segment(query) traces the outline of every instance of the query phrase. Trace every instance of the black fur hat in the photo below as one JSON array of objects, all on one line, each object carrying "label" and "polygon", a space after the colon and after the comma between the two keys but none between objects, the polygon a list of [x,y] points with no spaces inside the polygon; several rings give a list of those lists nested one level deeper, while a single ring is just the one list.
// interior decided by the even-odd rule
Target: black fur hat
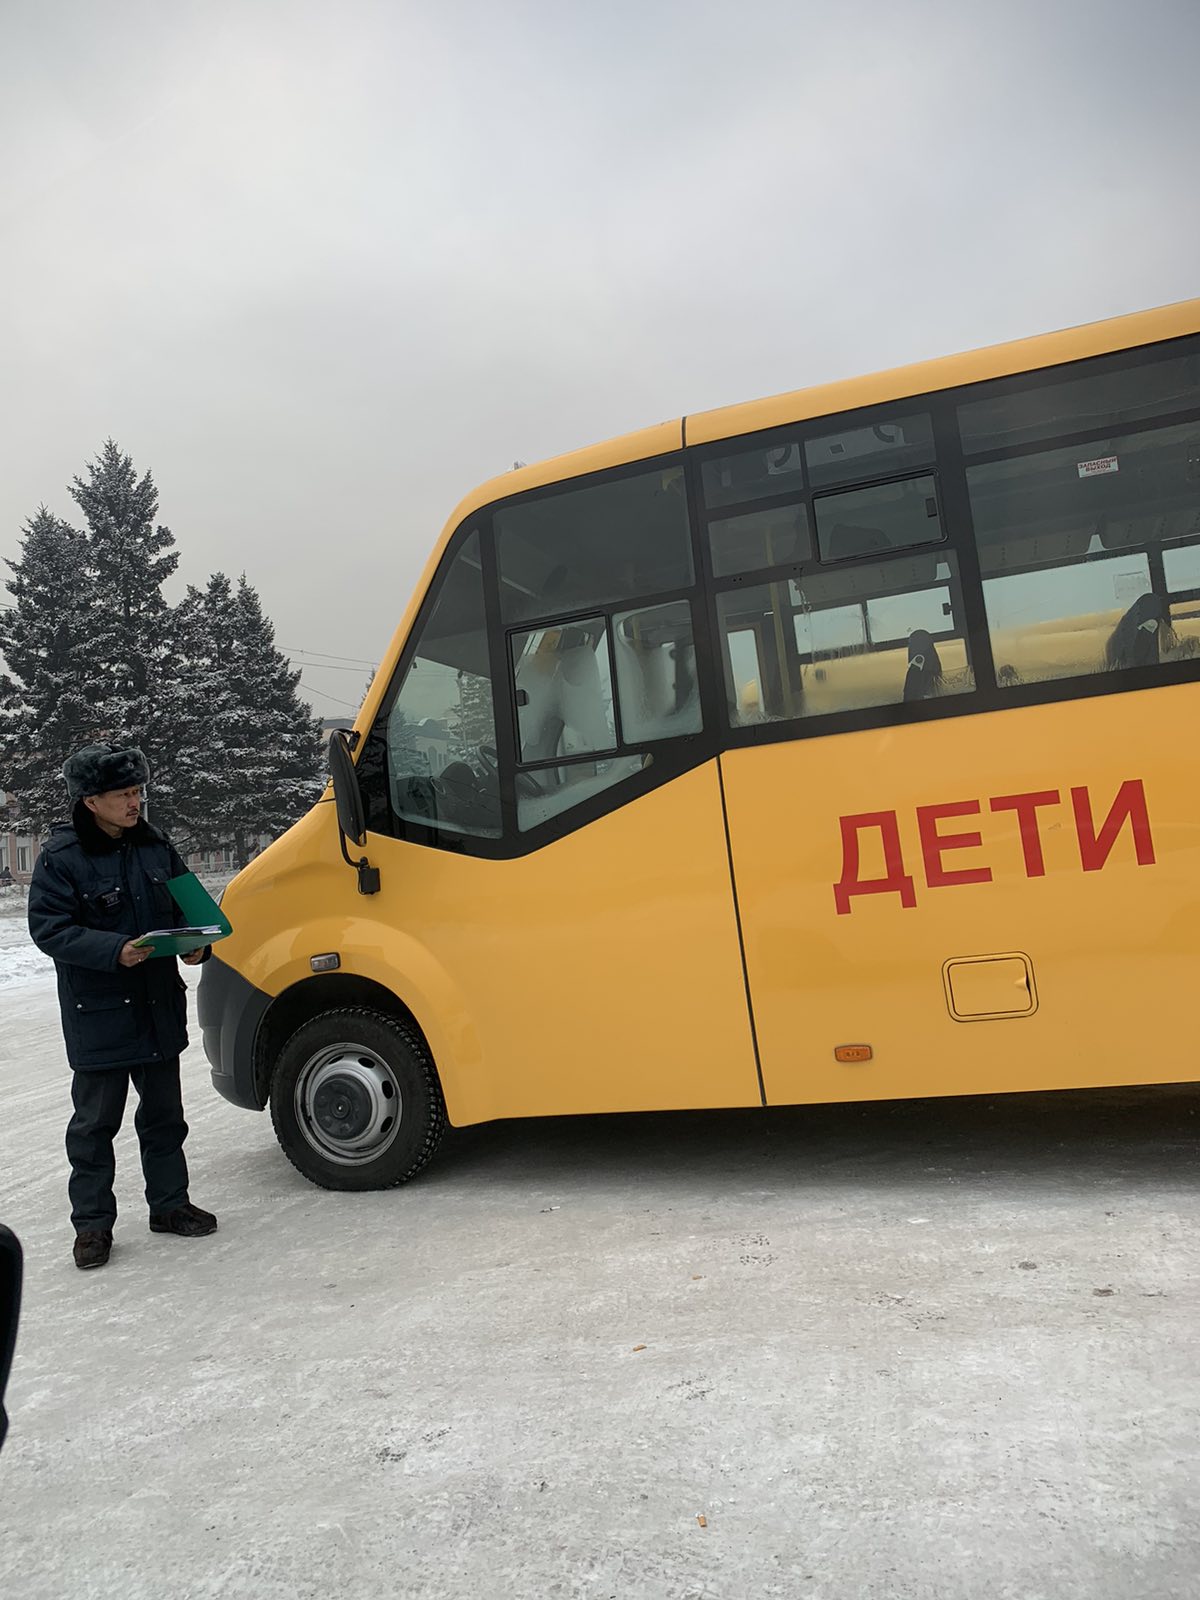
[{"label": "black fur hat", "polygon": [[70,756],[64,765],[63,776],[67,784],[69,799],[73,802],[110,791],[124,789],[147,784],[150,775],[148,765],[141,751],[135,748],[124,749],[114,744],[98,744],[85,747]]}]

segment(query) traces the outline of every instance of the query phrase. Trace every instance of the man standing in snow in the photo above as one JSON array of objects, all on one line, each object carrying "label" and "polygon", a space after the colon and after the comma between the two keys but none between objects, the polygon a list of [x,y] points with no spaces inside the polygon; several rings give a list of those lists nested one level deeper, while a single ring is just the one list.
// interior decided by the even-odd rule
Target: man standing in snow
[{"label": "man standing in snow", "polygon": [[[121,1124],[131,1079],[140,1097],[136,1117],[151,1231],[199,1238],[216,1230],[217,1218],[189,1203],[179,1056],[186,1047],[186,990],[172,956],[151,960],[134,943],[139,935],[178,922],[166,883],[188,869],[167,839],[141,818],[142,791],[150,772],[140,750],[92,744],[69,758],[62,770],[74,808],[72,825],[55,828],[37,860],[29,893],[29,927],[34,943],[55,961],[64,1036],[73,1078],[74,1113],[67,1131],[75,1263],[81,1269],[103,1266],[109,1258],[116,1215],[113,1140]],[[189,965],[207,959],[207,949],[182,958]]]}]

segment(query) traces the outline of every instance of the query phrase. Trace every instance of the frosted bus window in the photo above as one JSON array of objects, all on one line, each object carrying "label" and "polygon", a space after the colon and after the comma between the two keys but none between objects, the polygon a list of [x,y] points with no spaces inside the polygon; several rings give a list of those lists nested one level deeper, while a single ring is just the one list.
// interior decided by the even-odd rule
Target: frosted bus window
[{"label": "frosted bus window", "polygon": [[512,643],[513,670],[517,691],[521,763],[528,763],[616,749],[616,737],[606,619],[598,617],[515,634]]},{"label": "frosted bus window", "polygon": [[597,760],[519,773],[517,781],[517,812],[519,829],[526,832],[607,791],[623,780],[638,775],[651,762],[649,755],[623,755]]},{"label": "frosted bus window", "polygon": [[622,738],[626,744],[666,739],[700,732],[702,725],[690,604],[684,600],[657,607],[618,614],[614,619],[614,638]]}]

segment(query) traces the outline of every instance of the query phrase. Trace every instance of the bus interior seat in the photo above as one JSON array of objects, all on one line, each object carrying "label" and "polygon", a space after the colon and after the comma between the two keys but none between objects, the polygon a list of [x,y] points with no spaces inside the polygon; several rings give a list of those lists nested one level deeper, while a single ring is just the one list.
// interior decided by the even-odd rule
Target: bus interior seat
[{"label": "bus interior seat", "polygon": [[1106,642],[1105,665],[1110,670],[1160,664],[1162,646],[1170,648],[1174,641],[1169,604],[1163,597],[1149,592],[1143,594],[1126,610]]},{"label": "bus interior seat", "polygon": [[908,635],[908,660],[903,689],[903,702],[910,702],[936,697],[942,682],[942,667],[935,643],[930,632],[917,628]]},{"label": "bus interior seat", "polygon": [[698,682],[695,660],[690,614],[685,619],[657,620],[645,628],[638,617],[627,618],[615,633],[618,682],[623,723],[627,735],[638,739],[667,737],[682,726],[687,712],[698,712]]},{"label": "bus interior seat", "polygon": [[614,743],[592,629],[580,626],[563,628],[548,629],[537,647],[525,653],[515,672],[516,686],[525,696],[521,717],[521,754],[524,761],[551,760],[558,756],[610,749]]},{"label": "bus interior seat", "polygon": [[751,679],[744,684],[738,693],[736,701],[736,710],[731,707],[731,723],[735,726],[764,720],[759,679]]}]

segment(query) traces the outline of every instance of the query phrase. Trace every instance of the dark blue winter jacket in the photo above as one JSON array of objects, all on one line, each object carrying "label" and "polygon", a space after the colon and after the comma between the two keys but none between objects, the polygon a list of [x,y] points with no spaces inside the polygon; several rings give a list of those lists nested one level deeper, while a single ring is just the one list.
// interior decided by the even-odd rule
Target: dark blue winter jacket
[{"label": "dark blue winter jacket", "polygon": [[55,828],[35,864],[28,902],[29,929],[35,944],[56,962],[63,1031],[70,1065],[77,1070],[145,1065],[178,1057],[186,1047],[186,990],[174,957],[153,958],[133,968],[120,967],[119,956],[126,942],[146,932],[179,925],[180,915],[165,885],[188,869],[166,837],[143,821],[114,841],[99,828],[83,805],[76,807],[74,825]]}]

